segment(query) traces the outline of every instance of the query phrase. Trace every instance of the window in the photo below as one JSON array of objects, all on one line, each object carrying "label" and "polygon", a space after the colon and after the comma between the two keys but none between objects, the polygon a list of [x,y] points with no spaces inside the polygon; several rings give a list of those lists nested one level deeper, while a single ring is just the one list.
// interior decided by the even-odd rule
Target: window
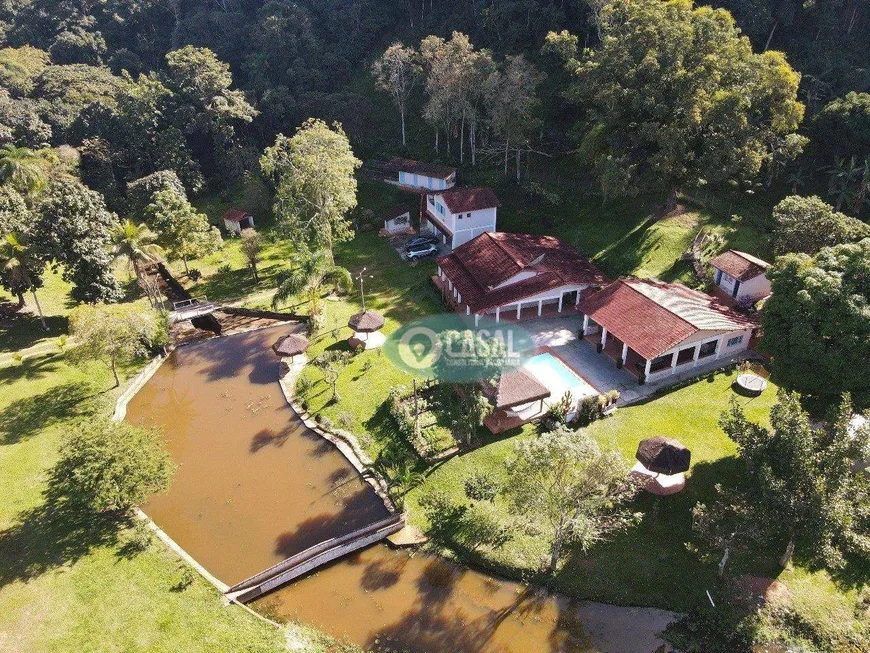
[{"label": "window", "polygon": [[435,202],[434,201],[434,197],[432,196],[428,196],[428,202],[429,204],[434,206]]},{"label": "window", "polygon": [[470,212],[466,214],[466,218],[471,218],[471,214],[472,215]]},{"label": "window", "polygon": [[670,367],[672,359],[672,354],[667,354],[658,357],[652,360],[650,366],[650,373],[654,373]]},{"label": "window", "polygon": [[443,205],[440,204],[440,202],[437,206],[438,212],[439,214],[444,215],[445,211]]},{"label": "window", "polygon": [[700,347],[698,358],[704,358],[715,354],[717,346],[717,341],[713,340],[702,344]]},{"label": "window", "polygon": [[730,338],[727,342],[727,347],[731,347],[739,344],[742,343],[743,339],[743,335],[739,335],[741,336],[737,336]]}]

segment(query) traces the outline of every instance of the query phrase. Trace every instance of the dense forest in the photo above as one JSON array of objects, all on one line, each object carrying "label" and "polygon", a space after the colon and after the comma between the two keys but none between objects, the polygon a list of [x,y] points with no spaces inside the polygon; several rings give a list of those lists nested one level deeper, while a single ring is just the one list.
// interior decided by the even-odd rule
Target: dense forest
[{"label": "dense forest", "polygon": [[[17,146],[70,145],[82,147],[82,178],[112,201],[123,183],[163,168],[174,168],[190,191],[197,191],[204,179],[235,177],[256,166],[256,152],[309,117],[341,121],[362,159],[398,148],[394,116],[384,116],[382,98],[372,92],[368,66],[395,40],[414,47],[427,35],[467,34],[475,48],[491,50],[496,60],[522,53],[550,76],[540,92],[549,99],[539,111],[543,122],[534,137],[534,150],[572,151],[587,117],[561,99],[563,78],[552,60],[540,53],[548,32],[566,30],[578,37],[580,49],[594,47],[603,33],[596,0],[439,0],[244,1],[240,0],[89,0],[82,1],[6,0],[0,10],[2,35],[7,48],[0,54],[2,140]],[[812,138],[800,165],[791,170],[796,184],[805,185],[812,176],[822,185],[848,176],[850,199],[860,184],[861,168],[870,150],[870,91],[870,55],[866,47],[870,10],[868,1],[726,0],[712,4],[728,8],[756,51],[781,50],[801,76],[799,98],[807,108],[800,132]],[[412,111],[423,104],[422,84],[408,98]],[[181,50],[189,45],[208,49],[212,54]],[[418,142],[432,143],[428,134]]]}]

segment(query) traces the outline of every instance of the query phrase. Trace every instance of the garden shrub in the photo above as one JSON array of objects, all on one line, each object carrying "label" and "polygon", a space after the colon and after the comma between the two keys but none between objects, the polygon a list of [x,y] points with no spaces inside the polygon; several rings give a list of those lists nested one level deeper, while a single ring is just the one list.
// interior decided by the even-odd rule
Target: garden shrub
[{"label": "garden shrub", "polygon": [[475,472],[464,480],[464,490],[467,497],[473,500],[493,502],[499,491],[499,484],[497,480],[491,473],[485,472]]}]

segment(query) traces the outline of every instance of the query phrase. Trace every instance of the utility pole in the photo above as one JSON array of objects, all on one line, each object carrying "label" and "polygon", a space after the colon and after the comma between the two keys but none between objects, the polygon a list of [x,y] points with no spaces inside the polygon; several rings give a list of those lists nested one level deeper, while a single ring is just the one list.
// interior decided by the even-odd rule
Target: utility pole
[{"label": "utility pole", "polygon": [[359,273],[357,278],[358,278],[360,286],[360,290],[362,309],[363,312],[366,312],[365,298],[364,291],[364,278],[373,278],[373,275],[366,276],[365,273],[367,269],[365,266]]}]

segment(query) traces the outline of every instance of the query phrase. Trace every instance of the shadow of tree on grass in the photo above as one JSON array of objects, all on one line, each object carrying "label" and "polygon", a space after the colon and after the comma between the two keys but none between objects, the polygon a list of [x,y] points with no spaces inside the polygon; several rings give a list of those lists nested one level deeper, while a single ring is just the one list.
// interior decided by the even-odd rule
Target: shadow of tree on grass
[{"label": "shadow of tree on grass", "polygon": [[17,523],[0,533],[0,587],[16,581],[27,581],[59,567],[76,562],[97,547],[117,544],[120,530],[132,523],[130,515],[106,514],[96,514],[91,510],[68,500],[70,479],[62,477],[56,471],[52,471],[48,486],[43,494],[44,502],[40,505],[19,514]]},{"label": "shadow of tree on grass", "polygon": [[47,427],[64,420],[91,413],[93,408],[90,404],[90,400],[104,393],[95,392],[90,385],[78,383],[69,383],[49,389],[45,392],[14,401],[0,412],[0,445],[14,444],[31,437]]}]

